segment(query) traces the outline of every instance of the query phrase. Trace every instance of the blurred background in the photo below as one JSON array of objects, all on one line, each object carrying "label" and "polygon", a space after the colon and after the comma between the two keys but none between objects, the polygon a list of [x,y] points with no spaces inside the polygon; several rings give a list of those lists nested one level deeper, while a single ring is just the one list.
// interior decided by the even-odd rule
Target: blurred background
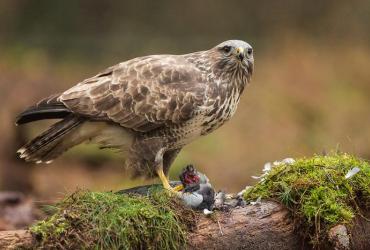
[{"label": "blurred background", "polygon": [[196,141],[182,151],[171,170],[171,178],[176,178],[184,164],[193,163],[199,169],[207,174],[216,188],[234,192],[254,183],[251,175],[260,175],[264,163],[289,157],[300,157],[337,149],[356,154],[366,159],[370,157],[370,1],[312,1],[300,0],[278,1],[216,1],[212,0],[164,1],[48,1],[9,0],[0,2],[0,167],[0,190],[14,190],[33,195],[40,201],[52,201],[78,188],[97,190],[116,190],[148,182],[142,180],[130,181],[123,169],[122,159],[108,150],[101,151],[92,145],[78,146],[48,166],[27,164],[16,159],[16,150],[29,139],[47,128],[50,122],[39,122],[15,128],[14,121],[17,113],[46,96],[62,91],[107,67],[137,56],[167,53],[179,54],[208,49],[225,40],[232,39],[241,39],[250,43],[255,49],[255,73],[251,85],[246,89],[236,114],[230,122],[212,134]]}]

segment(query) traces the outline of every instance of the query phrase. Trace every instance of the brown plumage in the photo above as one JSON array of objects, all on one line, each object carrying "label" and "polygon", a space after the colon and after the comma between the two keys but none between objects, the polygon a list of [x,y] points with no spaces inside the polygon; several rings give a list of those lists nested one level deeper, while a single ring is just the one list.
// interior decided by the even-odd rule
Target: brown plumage
[{"label": "brown plumage", "polygon": [[200,136],[210,133],[232,117],[235,111],[241,95],[252,74],[254,60],[251,46],[243,41],[231,40],[222,43],[209,50],[182,55],[156,55],[136,58],[113,66],[94,76],[79,83],[61,94],[53,95],[41,101],[20,114],[17,120],[17,125],[42,119],[58,118],[63,119],[48,130],[27,144],[19,150],[20,157],[33,162],[49,162],[69,148],[86,141],[95,141],[103,147],[111,147],[119,149],[127,154],[126,165],[135,170],[136,174],[150,176],[157,174],[168,189],[168,184],[164,177],[168,172],[171,164],[183,146]]}]

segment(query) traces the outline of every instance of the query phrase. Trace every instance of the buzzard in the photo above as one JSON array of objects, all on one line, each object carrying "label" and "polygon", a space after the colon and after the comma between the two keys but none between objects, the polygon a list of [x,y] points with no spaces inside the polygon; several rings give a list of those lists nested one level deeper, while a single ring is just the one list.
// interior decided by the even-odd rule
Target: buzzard
[{"label": "buzzard", "polygon": [[17,125],[44,119],[62,119],[18,150],[19,156],[27,161],[38,163],[48,163],[70,148],[83,142],[94,142],[105,148],[116,148],[126,155],[125,165],[134,170],[135,174],[150,177],[159,176],[164,188],[175,191],[169,184],[167,175],[173,161],[182,148],[196,138],[214,131],[232,117],[236,110],[242,92],[251,79],[254,63],[252,47],[248,43],[238,40],[228,40],[208,50],[181,55],[153,55],[135,58],[108,68],[100,73],[77,84],[64,92],[47,97],[24,111],[16,118]]}]

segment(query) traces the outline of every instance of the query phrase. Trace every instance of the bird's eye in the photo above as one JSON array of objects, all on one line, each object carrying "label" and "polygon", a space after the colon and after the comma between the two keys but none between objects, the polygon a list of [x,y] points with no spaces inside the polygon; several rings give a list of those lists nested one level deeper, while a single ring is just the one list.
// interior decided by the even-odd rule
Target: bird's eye
[{"label": "bird's eye", "polygon": [[231,50],[231,46],[227,46],[227,45],[223,47],[222,46],[222,50],[227,53],[229,53]]},{"label": "bird's eye", "polygon": [[253,49],[252,48],[248,48],[247,51],[247,55],[250,56],[252,55],[253,51]]}]

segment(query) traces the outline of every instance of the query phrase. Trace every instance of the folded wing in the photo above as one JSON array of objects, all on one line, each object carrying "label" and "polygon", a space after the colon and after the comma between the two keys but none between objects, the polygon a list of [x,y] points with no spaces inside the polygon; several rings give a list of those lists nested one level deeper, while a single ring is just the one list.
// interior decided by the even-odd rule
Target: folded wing
[{"label": "folded wing", "polygon": [[115,122],[126,128],[144,132],[166,125],[181,123],[190,119],[200,111],[205,101],[205,92],[207,87],[205,75],[181,56],[171,55],[159,55],[133,59],[109,68],[94,77],[87,79],[66,91],[59,96],[58,100],[74,113],[89,117],[94,120],[102,120]]}]

